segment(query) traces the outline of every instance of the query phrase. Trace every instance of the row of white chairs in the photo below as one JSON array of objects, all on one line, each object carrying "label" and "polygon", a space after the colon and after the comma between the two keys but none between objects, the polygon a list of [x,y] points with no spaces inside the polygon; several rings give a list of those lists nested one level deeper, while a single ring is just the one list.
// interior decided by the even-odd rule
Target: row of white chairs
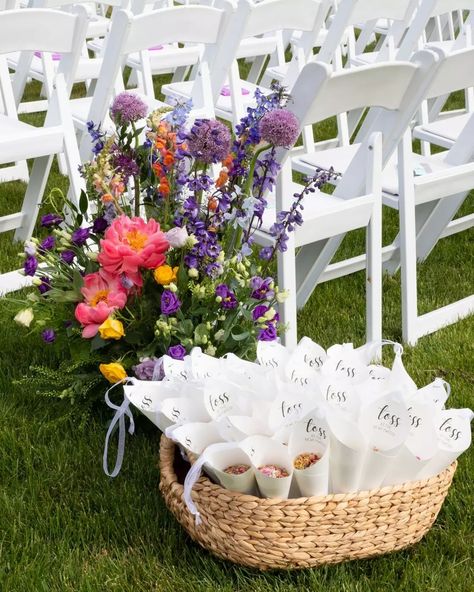
[{"label": "row of white chairs", "polygon": [[[413,156],[409,128],[423,103],[473,86],[474,51],[471,46],[449,52],[440,44],[401,61],[394,55],[355,67],[343,68],[341,42],[347,45],[347,25],[329,59],[328,43],[335,37],[333,26],[342,30],[340,15],[352,5],[354,24],[383,17],[364,0],[343,0],[335,12],[319,55],[311,57],[316,32],[326,25],[330,6],[315,0],[297,0],[291,4],[282,0],[265,0],[258,5],[248,2],[224,3],[219,7],[189,6],[185,8],[170,8],[140,15],[116,11],[103,53],[102,71],[92,97],[68,103],[67,98],[81,54],[77,48],[87,36],[87,14],[79,7],[71,14],[48,13],[48,19],[69,19],[67,40],[48,34],[48,40],[40,38],[59,21],[42,22],[40,13],[32,10],[0,14],[0,28],[17,33],[0,40],[0,54],[23,51],[21,60],[31,59],[32,51],[61,52],[62,56],[44,130],[34,133],[51,133],[51,127],[59,128],[57,138],[67,158],[73,193],[77,197],[81,182],[75,168],[79,160],[71,121],[83,132],[86,120],[104,121],[111,95],[122,87],[121,68],[126,57],[159,44],[184,42],[205,45],[191,83],[175,82],[163,88],[168,96],[193,96],[197,114],[217,115],[232,120],[252,97],[253,83],[241,80],[235,65],[242,40],[265,34],[300,31],[298,42],[309,49],[306,56],[294,51],[294,60],[287,69],[294,78],[292,107],[302,124],[303,146],[284,158],[274,203],[276,209],[288,209],[293,192],[292,170],[311,174],[315,166],[333,167],[343,174],[332,196],[315,196],[305,208],[305,225],[293,235],[288,251],[279,257],[279,284],[297,295],[282,306],[282,316],[290,327],[285,340],[292,345],[296,338],[296,309],[307,301],[317,282],[367,267],[367,337],[370,341],[381,337],[381,285],[382,259],[391,272],[402,266],[403,336],[408,343],[474,310],[473,297],[421,317],[417,314],[416,261],[420,243],[431,250],[473,185],[470,113],[464,130],[444,154]],[[37,213],[37,194],[42,194],[52,155],[58,152],[58,144],[50,144],[48,155],[27,152],[26,145],[41,143],[39,139],[27,141],[23,153],[8,148],[18,131],[12,129],[8,137],[3,135],[3,122],[0,118],[4,148],[1,163],[39,156],[34,165],[22,212],[0,224],[2,230],[17,228],[16,239],[24,239],[31,233]],[[332,115],[349,124],[351,117],[370,108],[352,144],[347,136],[325,151],[313,143],[311,125]],[[329,265],[344,235],[355,228],[368,228],[366,256]],[[399,209],[400,235],[394,245],[381,249],[381,191],[385,205]],[[18,18],[35,20],[36,34],[22,40],[18,39]],[[269,244],[273,209],[256,235],[262,244]],[[13,88],[24,90],[26,66],[18,69],[13,80]],[[11,126],[15,104],[13,91],[2,102],[11,108],[4,117]],[[231,91],[226,110],[221,91],[228,77]],[[83,137],[81,148],[83,159],[90,154],[89,142]],[[241,95],[241,84],[248,85],[249,95]],[[2,85],[10,79],[4,66]],[[148,96],[150,108],[160,103]],[[413,169],[424,172],[414,178]],[[438,0],[431,13],[442,3]],[[388,26],[385,39],[391,34]]]}]

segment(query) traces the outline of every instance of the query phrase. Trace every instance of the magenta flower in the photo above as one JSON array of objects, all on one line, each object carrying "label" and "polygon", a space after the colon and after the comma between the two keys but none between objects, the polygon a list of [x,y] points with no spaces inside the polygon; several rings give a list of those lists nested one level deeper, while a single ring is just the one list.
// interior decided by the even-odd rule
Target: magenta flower
[{"label": "magenta flower", "polygon": [[231,135],[229,130],[226,125],[217,120],[201,119],[197,119],[187,137],[187,141],[188,149],[192,156],[204,163],[208,164],[220,162],[226,158],[230,150],[231,144]]},{"label": "magenta flower", "polygon": [[60,258],[62,261],[70,265],[74,261],[75,255],[74,251],[70,250],[66,250],[61,253]]},{"label": "magenta flower", "polygon": [[169,347],[168,351],[168,355],[172,358],[178,360],[183,360],[186,354],[187,353],[185,347],[180,344],[177,345]]},{"label": "magenta flower", "polygon": [[77,246],[81,246],[85,244],[90,235],[90,229],[88,228],[79,228],[73,232],[72,235],[71,239],[73,244]]},{"label": "magenta flower", "polygon": [[125,92],[121,92],[113,101],[110,111],[111,117],[116,125],[124,125],[144,119],[148,112],[148,107],[136,94]]},{"label": "magenta flower", "polygon": [[259,125],[260,136],[263,140],[276,147],[283,147],[290,148],[296,141],[299,134],[299,123],[295,115],[291,112],[285,109],[275,109],[266,113],[262,118]]}]

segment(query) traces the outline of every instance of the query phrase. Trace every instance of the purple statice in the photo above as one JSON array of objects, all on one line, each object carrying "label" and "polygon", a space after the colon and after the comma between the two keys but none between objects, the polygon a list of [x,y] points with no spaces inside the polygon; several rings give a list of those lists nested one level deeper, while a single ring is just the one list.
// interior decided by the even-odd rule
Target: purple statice
[{"label": "purple statice", "polygon": [[60,260],[69,265],[71,265],[75,258],[75,252],[69,249],[67,249],[60,254]]},{"label": "purple statice", "polygon": [[116,124],[121,126],[136,122],[146,117],[148,110],[147,105],[135,94],[127,92],[122,92],[115,98],[110,109],[110,114],[112,119]]},{"label": "purple statice", "polygon": [[55,246],[56,241],[54,236],[50,235],[49,235],[42,241],[38,248],[38,251],[42,254],[43,254],[47,251],[51,251]]},{"label": "purple statice", "polygon": [[72,235],[71,239],[73,244],[77,246],[81,246],[85,244],[90,235],[90,228],[77,228],[72,234]]},{"label": "purple statice", "polygon": [[187,143],[188,149],[191,155],[198,160],[206,164],[218,163],[225,159],[229,153],[231,145],[231,135],[227,126],[217,120],[203,119],[197,119],[187,136]]},{"label": "purple statice", "polygon": [[56,335],[54,330],[50,328],[49,329],[45,329],[41,334],[42,338],[45,343],[50,344],[54,342],[56,338]]},{"label": "purple statice", "polygon": [[50,213],[45,215],[41,217],[41,226],[47,228],[59,226],[63,221],[63,217],[59,215],[54,213]]},{"label": "purple statice", "polygon": [[38,285],[38,289],[41,294],[45,294],[47,292],[51,289],[51,280],[49,277],[45,276],[40,276],[39,278],[41,282],[42,283]]},{"label": "purple statice", "polygon": [[258,305],[253,309],[252,313],[252,317],[255,323],[256,322],[257,322],[259,318],[263,317],[265,313],[269,310],[269,307],[268,307],[264,305]]},{"label": "purple statice", "polygon": [[164,290],[161,297],[161,310],[162,314],[167,315],[167,316],[175,313],[179,310],[181,306],[181,302],[174,292],[170,290]]},{"label": "purple statice", "polygon": [[153,358],[145,358],[141,359],[140,363],[132,367],[132,369],[139,380],[161,380],[164,376],[162,358],[151,357]]},{"label": "purple statice", "polygon": [[297,140],[299,133],[299,124],[298,120],[294,114],[286,109],[279,108],[270,111],[264,115],[260,121],[259,126],[260,135],[262,140],[276,147],[281,147],[290,148]]},{"label": "purple statice", "polygon": [[270,276],[264,279],[258,276],[255,276],[250,279],[251,297],[257,300],[270,300],[274,297],[275,293],[273,287],[273,280]]},{"label": "purple statice", "polygon": [[109,224],[105,217],[104,216],[100,216],[93,220],[92,230],[94,234],[102,234],[108,228]]},{"label": "purple statice", "polygon": [[24,266],[24,271],[25,275],[30,276],[34,276],[36,271],[38,267],[38,262],[35,256],[28,256],[25,261]]},{"label": "purple statice", "polygon": [[168,355],[172,358],[178,360],[183,360],[186,354],[187,353],[185,348],[181,344],[177,344],[179,345],[172,346],[168,348]]},{"label": "purple statice", "polygon": [[261,328],[258,333],[257,338],[258,341],[273,341],[277,339],[277,329],[275,323],[269,323],[265,328]]},{"label": "purple statice", "polygon": [[220,303],[222,308],[229,310],[237,308],[238,302],[235,295],[226,284],[220,284],[216,287],[215,292],[216,296],[222,299]]}]

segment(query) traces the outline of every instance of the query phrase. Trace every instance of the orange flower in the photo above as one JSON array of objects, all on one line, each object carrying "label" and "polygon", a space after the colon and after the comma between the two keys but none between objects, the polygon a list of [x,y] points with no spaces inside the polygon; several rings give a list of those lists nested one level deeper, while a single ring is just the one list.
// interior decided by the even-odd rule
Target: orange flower
[{"label": "orange flower", "polygon": [[232,167],[234,156],[231,152],[222,162],[223,166],[230,170]]},{"label": "orange flower", "polygon": [[164,195],[169,195],[170,191],[170,186],[167,178],[165,177],[161,177],[160,179],[160,183],[158,188],[160,192]]},{"label": "orange flower", "polygon": [[216,211],[216,210],[218,206],[218,200],[215,198],[210,198],[208,202],[208,209],[211,211]]},{"label": "orange flower", "polygon": [[155,173],[158,177],[161,177],[163,174],[163,169],[161,164],[157,162],[153,163],[152,167]]},{"label": "orange flower", "polygon": [[228,178],[228,174],[225,170],[221,170],[218,178],[216,181],[216,187],[219,188],[221,187],[227,182]]},{"label": "orange flower", "polygon": [[106,193],[102,195],[101,198],[102,203],[108,203],[114,201],[114,200],[113,196],[109,193]]},{"label": "orange flower", "polygon": [[173,155],[169,150],[165,155],[163,159],[163,164],[168,167],[172,165],[174,163],[175,159]]}]

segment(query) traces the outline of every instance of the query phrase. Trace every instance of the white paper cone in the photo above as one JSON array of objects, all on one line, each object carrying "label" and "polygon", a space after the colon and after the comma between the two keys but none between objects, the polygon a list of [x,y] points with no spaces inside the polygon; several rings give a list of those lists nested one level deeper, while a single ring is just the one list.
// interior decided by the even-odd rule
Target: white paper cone
[{"label": "white paper cone", "polygon": [[257,359],[260,365],[276,372],[283,377],[284,373],[284,368],[289,359],[290,355],[289,350],[282,345],[276,342],[269,342],[259,341],[257,345]]},{"label": "white paper cone", "polygon": [[328,349],[327,354],[328,356],[321,369],[323,375],[330,381],[336,381],[341,380],[355,384],[363,382],[369,378],[369,375],[364,356],[356,350],[354,350],[352,344],[345,344],[341,345],[335,345]]},{"label": "white paper cone", "polygon": [[209,378],[219,378],[222,373],[222,369],[221,360],[214,358],[213,357],[203,353],[199,347],[194,347],[189,357],[190,359],[191,375],[196,380],[203,380]]},{"label": "white paper cone", "polygon": [[173,423],[180,424],[195,422],[207,422],[211,419],[205,408],[201,400],[188,397],[177,397],[164,400],[161,406],[161,413],[169,420]]},{"label": "white paper cone", "polygon": [[[210,450],[206,456],[208,464],[212,467],[214,474],[221,485],[226,489],[246,494],[255,495],[257,492],[255,476],[251,462],[247,454],[240,448],[227,449],[229,450],[219,449]],[[248,470],[240,475],[232,475],[223,471],[231,465],[245,464],[249,466]]]},{"label": "white paper cone", "polygon": [[200,455],[209,445],[220,442],[221,438],[215,422],[198,422],[194,423],[190,423],[179,426],[172,431],[171,436],[173,440],[181,444],[186,450],[198,455]]},{"label": "white paper cone", "polygon": [[417,398],[421,398],[422,401],[426,400],[427,402],[431,402],[441,409],[443,408],[449,396],[451,388],[449,384],[444,380],[440,378],[436,378],[433,382],[418,390],[415,396]]},{"label": "white paper cone", "polygon": [[359,392],[356,387],[347,381],[339,378],[333,378],[331,381],[325,378],[320,382],[321,396],[323,401],[330,407],[353,419],[357,418],[360,409],[361,399]]},{"label": "white paper cone", "polygon": [[380,488],[385,478],[395,461],[398,455],[399,449],[392,450],[387,453],[380,452],[369,448],[366,453],[357,490],[362,491]]},{"label": "white paper cone", "polygon": [[174,387],[168,383],[160,381],[143,381],[134,379],[133,383],[124,385],[124,393],[127,399],[163,432],[169,424],[169,420],[163,417],[160,412],[162,401],[169,397],[176,395],[178,391]]},{"label": "white paper cone", "polygon": [[406,445],[403,445],[400,450],[385,478],[382,485],[385,486],[399,485],[408,482],[418,480],[418,476],[422,470],[428,463],[431,459],[426,459],[424,460],[417,457],[411,452]]},{"label": "white paper cone", "polygon": [[181,381],[185,381],[191,379],[190,373],[187,367],[187,363],[182,360],[177,360],[165,354],[162,359],[163,361],[163,369],[166,379],[176,379]]}]

